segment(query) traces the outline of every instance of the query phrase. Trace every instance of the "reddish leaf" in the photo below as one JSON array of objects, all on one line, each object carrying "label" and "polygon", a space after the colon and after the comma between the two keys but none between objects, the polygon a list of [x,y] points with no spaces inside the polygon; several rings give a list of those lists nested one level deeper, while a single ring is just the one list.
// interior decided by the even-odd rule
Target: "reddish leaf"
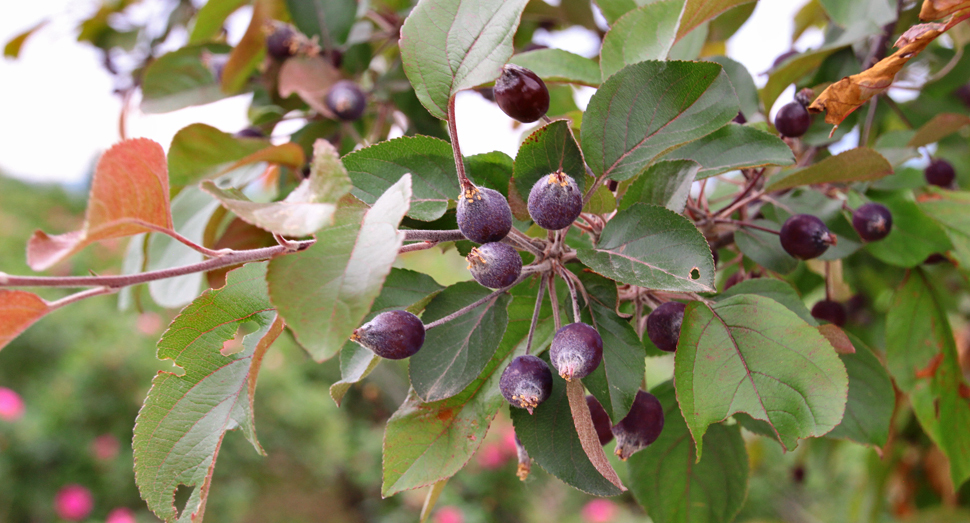
[{"label": "reddish leaf", "polygon": [[0,289],[0,349],[6,345],[40,318],[50,311],[47,303],[37,295],[24,291]]},{"label": "reddish leaf", "polygon": [[336,118],[323,102],[325,96],[332,85],[341,79],[340,72],[332,66],[330,62],[319,56],[312,57],[295,57],[287,60],[280,69],[278,90],[281,97],[286,98],[295,93],[314,110],[330,118]]},{"label": "reddish leaf", "polygon": [[160,145],[148,139],[139,138],[120,142],[104,153],[97,165],[92,184],[84,227],[80,230],[52,236],[38,230],[29,240],[27,250],[27,262],[32,269],[40,271],[48,268],[79,251],[89,244],[97,241],[134,235],[142,232],[171,230],[173,226],[169,203],[169,186],[165,154]]},{"label": "reddish leaf", "polygon": [[573,419],[582,447],[590,461],[599,473],[622,491],[626,490],[606,456],[593,423],[586,399],[585,389],[577,379],[566,383],[566,390]]}]

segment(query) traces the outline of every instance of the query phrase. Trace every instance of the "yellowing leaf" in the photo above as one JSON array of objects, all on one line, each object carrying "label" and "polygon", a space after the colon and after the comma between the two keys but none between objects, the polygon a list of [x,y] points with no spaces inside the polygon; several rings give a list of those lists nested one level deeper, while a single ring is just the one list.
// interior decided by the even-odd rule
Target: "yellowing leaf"
[{"label": "yellowing leaf", "polygon": [[25,291],[0,289],[0,349],[6,345],[40,318],[50,311],[47,303],[37,295]]},{"label": "yellowing leaf", "polygon": [[153,231],[170,231],[173,226],[169,205],[169,184],[165,154],[160,145],[148,139],[139,138],[125,141],[115,145],[104,154],[99,161],[93,178],[84,227],[80,230],[53,236],[37,230],[27,243],[27,263],[33,269],[39,271],[44,270],[79,251],[92,242]]},{"label": "yellowing leaf", "polygon": [[687,0],[677,33],[677,40],[679,40],[695,28],[725,11],[733,7],[743,4],[751,2],[751,0]]}]

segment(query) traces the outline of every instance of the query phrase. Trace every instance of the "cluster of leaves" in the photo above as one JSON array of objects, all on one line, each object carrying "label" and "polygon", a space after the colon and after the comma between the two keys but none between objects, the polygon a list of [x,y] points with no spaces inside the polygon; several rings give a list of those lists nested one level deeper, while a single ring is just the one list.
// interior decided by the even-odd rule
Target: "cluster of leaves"
[{"label": "cluster of leaves", "polygon": [[[886,450],[904,396],[923,430],[949,461],[950,482],[957,489],[970,477],[970,434],[970,405],[948,314],[956,307],[937,283],[942,275],[963,274],[970,263],[970,195],[926,187],[919,172],[904,164],[928,144],[969,173],[967,140],[951,135],[970,126],[970,118],[946,111],[962,102],[953,92],[970,74],[961,53],[923,43],[922,47],[956,62],[937,84],[926,86],[910,105],[872,103],[866,123],[843,111],[835,137],[819,122],[800,140],[779,139],[764,116],[787,86],[824,87],[863,67],[855,47],[874,52],[916,12],[893,10],[881,0],[809,3],[803,19],[830,27],[823,47],[791,57],[774,67],[760,92],[745,67],[724,56],[708,56],[748,18],[755,4],[736,1],[665,0],[646,4],[598,0],[608,24],[598,62],[553,48],[514,53],[541,22],[592,24],[589,2],[566,2],[422,0],[413,7],[388,3],[361,14],[355,2],[255,1],[250,28],[234,48],[219,41],[218,27],[242,3],[212,1],[194,14],[189,45],[151,61],[138,78],[146,110],[169,110],[252,89],[252,124],[269,131],[293,110],[311,121],[285,144],[233,136],[199,124],[180,130],[166,155],[159,145],[144,139],[125,140],[106,152],[96,168],[83,229],[55,236],[38,232],[28,241],[27,262],[35,270],[48,269],[96,241],[133,236],[121,276],[52,278],[0,275],[0,287],[92,287],[54,302],[22,290],[0,290],[0,347],[52,310],[91,296],[124,290],[123,303],[141,298],[128,287],[143,282],[158,305],[182,309],[159,341],[157,354],[182,370],[157,375],[134,427],[135,480],[150,509],[167,521],[202,519],[218,454],[226,431],[239,428],[259,453],[252,403],[262,357],[286,329],[316,362],[340,357],[341,379],[329,390],[335,403],[380,364],[380,358],[347,340],[356,327],[383,311],[407,308],[428,324],[476,302],[470,313],[428,331],[424,346],[409,362],[411,391],[385,427],[382,495],[435,484],[437,490],[470,460],[504,402],[497,386],[502,368],[532,342],[533,353],[544,351],[578,281],[582,321],[596,326],[604,342],[603,364],[580,385],[554,378],[552,396],[531,414],[516,408],[510,412],[520,442],[542,469],[582,491],[610,497],[629,488],[655,521],[729,521],[743,508],[749,472],[742,428],[793,450],[804,437],[844,439]],[[454,229],[460,166],[474,182],[508,197],[518,231],[544,242],[545,232],[531,226],[523,197],[540,178],[561,169],[589,195],[581,220],[561,237],[565,284],[535,310],[540,283],[528,280],[497,294],[468,281],[443,288],[425,274],[392,268],[399,255],[434,234]],[[498,152],[462,158],[439,120],[453,120],[456,93],[489,85],[508,61],[531,69],[552,86],[551,120],[531,130],[514,159]],[[659,440],[630,459],[622,475],[590,439],[583,384],[615,422],[625,417],[658,351],[644,334],[645,309],[673,299],[688,302],[670,381],[649,384],[665,409],[666,426]],[[899,285],[882,316],[884,335],[818,324],[804,305],[803,294],[817,293],[821,273],[826,296],[848,300],[851,286],[887,289]],[[772,233],[789,216],[803,211],[820,216],[840,239],[818,262],[801,263],[788,255]],[[344,75],[367,87],[373,103],[358,122],[337,122],[321,98]],[[292,22],[321,49],[281,61],[265,57],[266,26],[272,21]],[[894,213],[894,230],[881,242],[864,243],[851,228],[848,210],[868,201],[880,202]],[[598,88],[581,113],[557,83]],[[858,125],[860,146],[832,156],[826,148]],[[384,141],[396,110],[406,118],[408,136]],[[956,2],[944,27],[957,29],[970,4]],[[875,91],[833,89],[818,105],[849,92],[860,104]],[[180,484],[196,487],[183,509],[172,504]],[[946,252],[947,267],[922,267],[928,256]],[[221,69],[212,69],[213,55],[228,54]],[[717,280],[737,282],[718,294]]]}]

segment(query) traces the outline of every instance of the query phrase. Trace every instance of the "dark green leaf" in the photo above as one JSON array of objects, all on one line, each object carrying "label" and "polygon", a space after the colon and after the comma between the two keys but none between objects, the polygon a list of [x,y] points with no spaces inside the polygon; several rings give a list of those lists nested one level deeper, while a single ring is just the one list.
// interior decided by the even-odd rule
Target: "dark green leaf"
[{"label": "dark green leaf", "polygon": [[419,99],[431,114],[441,119],[448,119],[448,101],[456,92],[495,80],[513,53],[512,40],[527,0],[422,0],[411,12],[401,30],[400,49],[405,71]]},{"label": "dark green leaf", "polygon": [[883,204],[891,211],[893,218],[893,225],[889,235],[880,241],[867,243],[865,248],[871,254],[885,263],[903,267],[913,267],[920,264],[931,254],[944,252],[952,248],[951,242],[943,228],[934,220],[925,214],[915,202],[911,191],[883,192],[869,191],[867,195],[871,200]]},{"label": "dark green leaf", "polygon": [[443,216],[448,206],[449,199],[453,200],[459,195],[459,188],[452,150],[449,143],[438,139],[422,136],[399,138],[379,143],[346,155],[343,162],[354,185],[352,194],[366,203],[371,204],[406,173],[411,173],[414,188],[409,217],[424,221],[431,221]]},{"label": "dark green leaf", "polygon": [[580,191],[584,191],[586,174],[582,154],[572,134],[568,120],[558,120],[540,127],[525,139],[516,156],[512,184],[512,198],[516,202],[512,206],[520,219],[528,219],[527,211],[523,214],[528,197],[535,183],[544,177],[560,169],[575,180]]},{"label": "dark green leaf", "polygon": [[855,148],[827,158],[811,166],[782,173],[778,176],[773,177],[765,190],[770,191],[778,191],[804,185],[827,183],[839,183],[876,180],[893,173],[893,168],[887,160],[874,150],[866,148]]},{"label": "dark green leaf", "polygon": [[604,81],[626,66],[646,60],[664,60],[673,45],[677,35],[677,29],[684,6],[684,0],[660,0],[629,11],[613,23],[610,30],[603,39],[600,57],[600,67]]},{"label": "dark green leaf", "polygon": [[616,214],[606,225],[595,248],[577,250],[580,260],[596,272],[617,281],[659,290],[704,292],[713,290],[715,269],[710,249],[704,237],[689,220],[674,212],[659,206],[636,204]]},{"label": "dark green leaf", "polygon": [[509,183],[513,173],[513,159],[499,150],[465,157],[466,173],[473,182],[477,185],[495,190],[508,197]]},{"label": "dark green leaf", "polygon": [[368,209],[349,205],[338,208],[333,226],[319,231],[316,243],[304,251],[272,259],[267,276],[271,298],[299,343],[319,362],[335,355],[371,309],[373,301],[377,297],[403,242],[404,235],[397,227],[407,210],[411,195],[410,175],[405,175]]},{"label": "dark green leaf", "polygon": [[[259,452],[263,453],[256,438],[252,404],[257,375],[263,355],[283,329],[283,324],[273,312],[266,294],[265,263],[254,263],[229,273],[226,286],[220,289],[207,291],[188,307],[175,319],[158,344],[158,359],[169,359],[183,370],[183,375],[162,371],[153,379],[152,387],[136,420],[133,443],[136,483],[142,496],[156,515],[168,522],[178,520],[178,512],[173,502],[179,485],[196,486],[183,511],[181,521],[201,521],[216,459],[226,431],[239,427]],[[224,344],[236,336],[238,325],[251,321],[258,325],[258,330],[242,339],[242,351],[227,356],[224,352]]]},{"label": "dark green leaf", "polygon": [[702,166],[693,160],[663,160],[655,163],[637,177],[635,181],[628,187],[619,206],[620,210],[624,210],[637,203],[644,203],[662,206],[680,214],[684,209],[691,185]]},{"label": "dark green leaf", "polygon": [[717,131],[677,149],[664,157],[665,160],[686,159],[693,160],[702,166],[696,179],[705,179],[731,170],[772,165],[790,165],[794,163],[794,157],[789,146],[776,136],[759,130],[753,127],[733,124],[728,124]]},{"label": "dark green leaf", "polygon": [[345,43],[351,28],[356,19],[358,2],[354,0],[286,0],[286,4],[294,23],[301,32],[309,37],[318,37],[320,45],[326,49],[338,47]]},{"label": "dark green leaf", "polygon": [[230,47],[220,44],[207,44],[196,46],[188,46],[166,54],[151,63],[145,70],[142,82],[143,98],[140,107],[145,113],[163,113],[195,105],[202,105],[222,99],[226,96],[221,90],[212,72],[205,62],[210,55],[229,53]]},{"label": "dark green leaf", "polygon": [[738,114],[738,101],[729,80],[719,64],[710,63],[646,61],[626,67],[604,83],[592,98],[583,117],[581,142],[584,155],[592,171],[598,176],[607,175],[616,180],[624,180],[634,176],[655,159],[675,148],[704,136],[722,127]]},{"label": "dark green leaf", "polygon": [[826,436],[832,438],[845,438],[864,444],[882,447],[888,441],[890,424],[895,403],[895,393],[888,372],[869,347],[850,334],[850,339],[855,349],[854,354],[838,354],[848,373],[849,387],[845,413],[842,422]]},{"label": "dark green leaf", "polygon": [[599,86],[601,79],[600,69],[596,61],[559,49],[540,49],[515,55],[509,62],[531,70],[546,82],[565,82],[595,87]]},{"label": "dark green leaf", "polygon": [[[508,323],[507,309],[509,301],[507,293],[495,297],[464,315],[428,331],[422,349],[410,358],[410,380],[416,394],[426,402],[442,400],[459,393],[480,374],[493,355],[503,336]],[[427,324],[444,317],[492,293],[492,289],[485,288],[475,281],[458,283],[442,291],[428,304],[421,320]]]},{"label": "dark green leaf", "polygon": [[[742,253],[766,269],[782,274],[788,274],[797,268],[799,262],[786,252],[781,246],[778,235],[756,229],[741,227],[735,233],[735,242]],[[751,223],[776,230],[780,230],[780,226],[776,223],[766,220],[751,220]]]},{"label": "dark green leaf", "polygon": [[845,406],[848,384],[847,372],[830,344],[814,327],[780,304],[770,299],[754,295],[738,295],[710,306],[696,301],[688,304],[675,357],[675,381],[678,399],[697,447],[698,456],[702,455],[702,438],[708,427],[738,412],[745,412],[754,418],[768,422],[784,447],[791,450],[800,438],[821,436],[832,430],[841,421]]},{"label": "dark green leaf", "polygon": [[[751,75],[744,65],[725,56],[715,56],[711,57],[706,57],[705,60],[719,63],[727,74],[738,97],[741,112],[747,119],[751,120],[754,116],[760,112],[760,103],[757,88]],[[754,7],[757,2],[752,2],[743,8],[750,9],[748,6]],[[738,8],[733,11],[740,11],[742,8]],[[752,12],[749,9],[748,15]]]},{"label": "dark green leaf", "polygon": [[953,253],[959,262],[961,268],[970,268],[970,193],[935,189],[933,193],[937,198],[923,200],[917,205],[920,209],[941,225],[953,246]]},{"label": "dark green leaf", "polygon": [[191,33],[189,39],[189,44],[198,44],[213,39],[219,35],[222,30],[227,17],[246,3],[245,0],[210,0],[201,7],[195,17]]},{"label": "dark green leaf", "polygon": [[749,469],[747,452],[738,425],[714,424],[704,436],[704,443],[708,451],[699,462],[689,431],[676,399],[673,383],[668,381],[651,390],[664,407],[664,426],[659,438],[651,445],[632,456],[628,461],[631,489],[634,496],[655,523],[719,523],[732,521],[742,507],[747,491]]},{"label": "dark green leaf", "polygon": [[753,294],[772,299],[789,309],[810,325],[817,326],[818,323],[804,304],[802,299],[791,285],[781,280],[770,278],[757,278],[740,282],[719,294],[716,298],[717,302],[731,297],[743,294]]}]

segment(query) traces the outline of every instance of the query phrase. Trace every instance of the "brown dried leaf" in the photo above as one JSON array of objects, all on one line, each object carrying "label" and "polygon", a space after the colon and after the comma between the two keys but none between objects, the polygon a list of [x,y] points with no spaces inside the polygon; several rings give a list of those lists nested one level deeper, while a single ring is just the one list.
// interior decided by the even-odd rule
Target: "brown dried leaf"
[{"label": "brown dried leaf", "polygon": [[40,318],[50,311],[48,304],[37,295],[24,291],[0,289],[0,349],[6,345]]},{"label": "brown dried leaf", "polygon": [[955,13],[964,9],[970,9],[970,0],[924,0],[919,16],[920,20],[926,21],[940,19],[948,15]]},{"label": "brown dried leaf", "polygon": [[585,398],[585,389],[579,380],[573,380],[566,383],[566,389],[574,424],[582,446],[590,461],[601,475],[623,491],[627,490],[610,464],[601,444],[597,433],[592,421],[588,405]]},{"label": "brown dried leaf", "polygon": [[905,45],[892,55],[882,60],[869,69],[858,74],[844,78],[826,88],[808,108],[811,113],[826,112],[825,122],[838,126],[848,115],[874,96],[883,92],[890,87],[895,76],[908,61],[917,55],[945,29],[938,24],[925,24],[909,29],[899,40]]},{"label": "brown dried leaf", "polygon": [[280,69],[278,90],[281,97],[285,98],[295,93],[311,107],[319,113],[334,120],[336,116],[324,105],[324,98],[332,85],[341,79],[339,71],[333,67],[329,61],[318,56],[310,57],[294,57],[287,60]]},{"label": "brown dried leaf", "polygon": [[160,145],[148,139],[139,138],[120,142],[107,151],[99,161],[93,178],[84,227],[78,231],[51,236],[38,229],[27,243],[27,263],[33,270],[44,270],[79,251],[89,244],[97,241],[134,235],[145,232],[172,230],[173,224],[170,210],[168,173],[165,153]]}]

